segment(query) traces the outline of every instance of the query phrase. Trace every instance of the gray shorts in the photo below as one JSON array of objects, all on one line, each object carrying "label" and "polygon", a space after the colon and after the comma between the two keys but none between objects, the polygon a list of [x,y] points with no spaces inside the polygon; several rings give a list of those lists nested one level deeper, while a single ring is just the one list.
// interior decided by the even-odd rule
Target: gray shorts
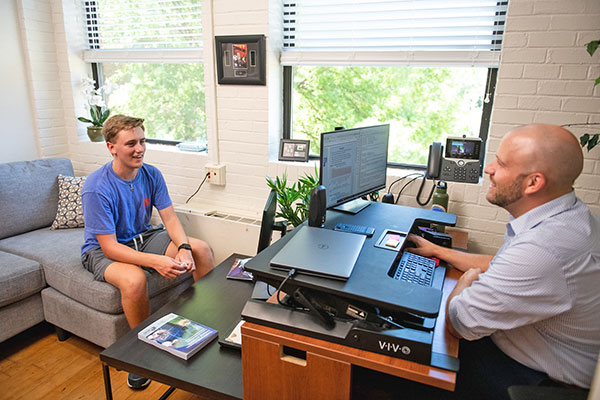
[{"label": "gray shorts", "polygon": [[[123,245],[125,245],[140,252],[162,255],[164,255],[171,240],[167,232],[162,225],[148,230]],[[82,263],[85,268],[94,274],[94,279],[100,281],[105,281],[104,274],[109,265],[115,262],[115,261],[106,257],[100,247],[88,250],[82,257]],[[142,266],[142,268],[150,272],[157,272],[152,268]]]}]

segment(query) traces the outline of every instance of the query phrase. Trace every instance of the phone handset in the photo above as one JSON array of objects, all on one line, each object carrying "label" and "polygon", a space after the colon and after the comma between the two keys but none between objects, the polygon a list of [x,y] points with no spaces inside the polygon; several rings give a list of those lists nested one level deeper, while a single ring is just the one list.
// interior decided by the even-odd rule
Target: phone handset
[{"label": "phone handset", "polygon": [[440,142],[433,142],[429,148],[429,154],[428,158],[426,174],[426,178],[431,179],[435,179],[439,178],[441,170],[442,158],[443,147]]},{"label": "phone handset", "polygon": [[[433,193],[435,189],[435,179],[439,178],[441,171],[442,157],[443,147],[440,142],[433,142],[429,148],[429,153],[426,171],[424,175],[419,189],[416,198],[417,203],[422,206],[426,206],[431,200]],[[420,199],[422,194],[425,182],[428,179],[434,180],[430,193],[428,197],[424,202]]]}]

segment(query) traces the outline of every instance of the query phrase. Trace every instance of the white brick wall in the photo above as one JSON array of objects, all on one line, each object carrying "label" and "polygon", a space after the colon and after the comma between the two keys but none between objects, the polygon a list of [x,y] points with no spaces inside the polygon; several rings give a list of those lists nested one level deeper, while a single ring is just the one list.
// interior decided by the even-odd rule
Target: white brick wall
[{"label": "white brick wall", "polygon": [[[204,177],[204,164],[217,161],[227,165],[227,185],[223,187],[205,185],[188,205],[200,209],[215,209],[256,217],[263,206],[268,192],[264,179],[265,175],[275,176],[287,171],[291,179],[314,169],[312,165],[275,162],[281,127],[281,69],[278,63],[278,31],[280,23],[277,1],[205,0],[202,8],[213,12],[208,17],[208,35],[263,34],[267,35],[267,86],[215,85],[211,51],[206,51],[207,112],[210,155],[186,153],[149,146],[146,161],[157,165],[163,172],[175,203],[182,205]],[[510,0],[504,44],[486,158],[492,157],[505,133],[519,124],[542,122],[561,124],[600,122],[599,88],[593,89],[593,81],[600,73],[600,55],[590,58],[583,47],[587,41],[599,38],[600,3],[596,0]],[[79,56],[84,44],[79,29],[78,0],[17,0],[21,21],[28,78],[31,84],[31,95],[42,156],[67,156],[72,159],[78,174],[87,174],[110,159],[105,145],[87,142],[83,126],[74,120],[82,110],[77,85],[87,71]],[[470,250],[494,253],[500,244],[508,216],[506,212],[488,204],[484,197],[489,183],[486,177],[481,185],[450,184],[450,211],[458,214],[458,227],[470,231]],[[600,215],[600,149],[596,149],[586,156],[584,172],[576,184],[576,193]],[[416,205],[414,199],[418,186],[416,181],[405,190],[399,202],[406,205]],[[405,171],[391,171],[388,183]],[[576,127],[572,129],[578,136],[587,130]],[[204,42],[207,49],[212,43],[212,37],[207,37]]]}]

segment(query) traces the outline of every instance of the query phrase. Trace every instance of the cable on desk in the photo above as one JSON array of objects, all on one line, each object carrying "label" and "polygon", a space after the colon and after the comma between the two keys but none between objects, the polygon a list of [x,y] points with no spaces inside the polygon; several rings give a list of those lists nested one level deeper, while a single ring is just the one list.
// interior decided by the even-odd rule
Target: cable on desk
[{"label": "cable on desk", "polygon": [[401,177],[392,182],[389,186],[387,190],[388,195],[391,192],[393,185],[409,177],[414,176],[422,176],[422,174],[420,173],[414,172],[416,173],[411,173]]},{"label": "cable on desk", "polygon": [[289,306],[281,302],[280,295],[281,291],[283,287],[287,280],[293,276],[296,272],[296,269],[292,268],[288,273],[288,274],[284,280],[282,282],[279,287],[277,291],[277,300],[280,305],[285,306]]},{"label": "cable on desk", "polygon": [[435,179],[431,180],[433,184],[431,190],[427,199],[425,202],[422,202],[420,198],[421,197],[424,186],[427,179],[427,174],[423,174],[423,179],[419,188],[416,198],[417,203],[422,206],[425,206],[431,201],[436,185]]},{"label": "cable on desk", "polygon": [[396,204],[398,204],[401,194],[406,187],[419,178],[425,176],[422,174],[420,174],[418,175],[409,181],[402,187],[398,193],[395,203]]}]

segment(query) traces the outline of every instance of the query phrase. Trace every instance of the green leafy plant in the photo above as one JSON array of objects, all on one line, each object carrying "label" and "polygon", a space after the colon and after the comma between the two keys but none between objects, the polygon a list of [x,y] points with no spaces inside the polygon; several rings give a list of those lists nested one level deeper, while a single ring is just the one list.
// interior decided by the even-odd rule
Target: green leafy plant
[{"label": "green leafy plant", "polygon": [[80,121],[85,123],[89,123],[96,127],[102,127],[104,122],[106,121],[110,114],[110,110],[106,107],[105,100],[105,96],[108,96],[116,87],[116,85],[109,83],[97,89],[96,89],[94,80],[86,77],[82,81],[82,93],[86,96],[87,106],[89,107],[90,113],[90,118],[80,117],[76,118]]},{"label": "green leafy plant", "polygon": [[315,167],[314,175],[307,173],[298,179],[298,181],[288,185],[287,175],[285,172],[281,177],[278,177],[274,180],[266,176],[267,185],[276,192],[279,211],[275,216],[283,218],[288,221],[288,224],[295,227],[299,225],[308,218],[310,199],[310,195],[314,187],[318,186],[319,180],[317,168]]},{"label": "green leafy plant", "polygon": [[[581,148],[587,148],[588,152],[598,145],[600,138],[599,139],[600,133],[586,133],[579,137]],[[586,48],[588,53],[593,56],[597,50],[600,44],[600,40],[594,40],[586,44]],[[571,127],[580,126],[584,127],[599,126],[600,123],[577,123],[575,124],[566,124],[561,126],[566,127]],[[600,84],[600,77],[595,79],[594,87]]]},{"label": "green leafy plant", "polygon": [[598,143],[600,134],[596,133],[597,134],[592,134],[586,133],[580,137],[580,142],[583,149],[587,144],[587,148],[588,152],[595,147]]},{"label": "green leafy plant", "polygon": [[[582,147],[584,148],[587,146],[588,151],[592,150],[598,143],[600,134],[598,133],[592,134],[586,133],[580,137],[580,142]],[[592,57],[600,45],[600,40],[594,40],[586,44],[587,51]],[[600,83],[600,77],[595,79],[594,88]]]},{"label": "green leafy plant", "polygon": [[[594,40],[586,44],[587,52],[591,55],[589,56],[593,56],[600,44],[600,40]],[[600,84],[600,77],[598,77],[595,81],[594,87]]]}]

